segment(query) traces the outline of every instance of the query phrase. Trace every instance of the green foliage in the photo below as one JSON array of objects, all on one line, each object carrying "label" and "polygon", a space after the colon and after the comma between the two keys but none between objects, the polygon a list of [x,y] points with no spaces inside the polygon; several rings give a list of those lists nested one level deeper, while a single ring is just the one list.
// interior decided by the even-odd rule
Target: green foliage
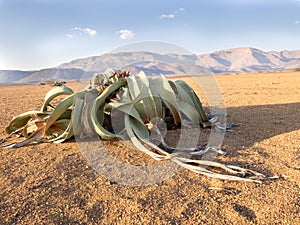
[{"label": "green foliage", "polygon": [[[90,86],[80,92],[74,93],[71,89],[64,86],[55,87],[46,94],[44,102],[40,110],[24,113],[12,119],[6,130],[9,136],[2,140],[2,147],[9,148],[21,147],[30,143],[51,142],[60,143],[74,136],[85,137],[97,134],[103,139],[117,138],[122,139],[129,139],[141,151],[158,160],[172,160],[178,164],[197,173],[220,179],[239,180],[259,182],[266,177],[262,174],[243,168],[210,161],[191,159],[195,155],[201,156],[209,151],[222,152],[221,150],[211,148],[208,146],[204,149],[175,148],[166,144],[154,120],[160,118],[166,121],[170,121],[175,125],[190,126],[210,123],[204,111],[200,100],[192,88],[184,80],[169,81],[164,76],[148,77],[143,72],[131,77],[128,73],[109,69],[104,74],[94,74]],[[117,133],[106,125],[113,123],[111,116],[113,111],[119,112],[124,118],[124,127]],[[155,131],[160,135],[162,146],[157,146],[152,143],[150,137],[151,131]],[[24,141],[8,144],[4,144],[9,137],[16,135],[25,137]],[[60,95],[68,96],[55,106],[50,103]],[[244,177],[253,175],[254,179]]]}]

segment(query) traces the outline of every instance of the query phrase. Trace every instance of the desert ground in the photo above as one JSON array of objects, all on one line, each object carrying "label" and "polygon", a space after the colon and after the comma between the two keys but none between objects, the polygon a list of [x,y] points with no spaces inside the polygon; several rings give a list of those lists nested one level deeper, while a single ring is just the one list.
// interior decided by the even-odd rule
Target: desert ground
[{"label": "desert ground", "polygon": [[[111,182],[94,171],[87,162],[75,141],[58,144],[39,144],[13,149],[0,149],[0,224],[119,224],[253,224],[300,224],[300,72],[278,72],[274,73],[236,74],[219,75],[215,76],[223,94],[228,115],[227,122],[242,123],[242,127],[236,127],[232,133],[226,133],[222,148],[228,153],[224,156],[217,157],[215,161],[220,161],[234,165],[245,166],[271,177],[278,175],[278,179],[265,181],[261,184],[246,182],[225,181],[209,178],[184,169],[179,170],[175,175],[159,183],[146,186],[131,186]],[[13,117],[23,112],[40,108],[45,94],[52,87],[33,84],[31,85],[12,85],[0,87],[0,139],[6,135],[4,129]],[[112,150],[112,155],[117,155],[118,160],[126,160],[131,157],[130,163],[148,156],[141,153],[133,154],[127,145],[119,141],[105,142]],[[68,84],[76,90],[78,83]],[[192,79],[186,79],[193,85]],[[198,89],[200,97],[203,94]]]}]

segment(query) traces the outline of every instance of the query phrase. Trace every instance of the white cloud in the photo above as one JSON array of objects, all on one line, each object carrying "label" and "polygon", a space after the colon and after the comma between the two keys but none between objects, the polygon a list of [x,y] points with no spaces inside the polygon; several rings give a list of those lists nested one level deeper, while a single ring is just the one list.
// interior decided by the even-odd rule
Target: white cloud
[{"label": "white cloud", "polygon": [[131,30],[125,29],[123,29],[118,32],[120,36],[120,38],[125,40],[126,39],[130,39],[134,37],[135,35],[135,33]]},{"label": "white cloud", "polygon": [[65,35],[69,38],[73,38],[73,35],[71,34],[67,34]]},{"label": "white cloud", "polygon": [[300,24],[300,21],[295,21],[295,24]]},{"label": "white cloud", "polygon": [[91,28],[86,28],[82,30],[85,32],[83,33],[85,33],[92,37],[93,35],[94,37],[97,33],[96,30],[90,29]]},{"label": "white cloud", "polygon": [[161,16],[160,14],[160,19],[171,19],[175,18],[175,15],[173,14],[162,14]]},{"label": "white cloud", "polygon": [[95,36],[97,33],[97,31],[93,29],[89,28],[74,27],[73,29],[72,27],[72,31],[74,32],[70,33],[69,33],[65,35],[69,38],[72,38],[76,36],[81,34],[85,34],[91,37]]},{"label": "white cloud", "polygon": [[76,27],[72,29],[81,33],[87,34],[92,37],[93,36],[94,36],[97,34],[96,30],[90,28],[86,28]]},{"label": "white cloud", "polygon": [[180,8],[176,10],[175,9],[174,13],[170,14],[162,14],[160,15],[160,19],[173,19],[179,15],[180,14],[185,12],[185,8]]},{"label": "white cloud", "polygon": [[177,10],[175,10],[175,12],[176,14],[185,12],[185,8],[180,8]]}]

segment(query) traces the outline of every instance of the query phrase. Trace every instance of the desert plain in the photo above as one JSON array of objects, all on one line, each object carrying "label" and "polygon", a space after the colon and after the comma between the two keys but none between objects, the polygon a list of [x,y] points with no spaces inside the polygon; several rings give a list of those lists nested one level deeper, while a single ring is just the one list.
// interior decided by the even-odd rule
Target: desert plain
[{"label": "desert plain", "polygon": [[[278,176],[278,179],[263,181],[262,184],[246,182],[224,181],[210,178],[182,169],[173,176],[159,183],[146,186],[131,186],[111,182],[93,170],[82,154],[75,140],[59,144],[39,144],[13,149],[0,149],[0,224],[61,224],[65,225],[74,224],[215,224],[300,224],[300,72],[276,72],[272,73],[238,74],[217,75],[215,77],[223,94],[227,112],[227,122],[241,123],[242,127],[234,127],[234,132],[226,133],[222,147],[228,154],[214,159],[232,165],[244,166],[262,173],[270,177]],[[32,85],[8,85],[0,87],[0,139],[5,136],[5,127],[14,116],[29,110],[40,109],[44,96],[51,87],[47,85],[30,84]],[[148,156],[130,149],[120,141],[110,141],[105,144],[110,147],[112,155],[129,163],[142,160]],[[66,85],[76,89],[79,83],[70,83]],[[193,85],[192,79],[184,78]]]}]

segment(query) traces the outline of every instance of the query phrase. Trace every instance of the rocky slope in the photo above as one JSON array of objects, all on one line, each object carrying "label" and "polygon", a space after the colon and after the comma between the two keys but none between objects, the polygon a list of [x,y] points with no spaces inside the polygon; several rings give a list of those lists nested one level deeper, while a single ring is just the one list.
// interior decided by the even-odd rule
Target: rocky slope
[{"label": "rocky slope", "polygon": [[235,48],[233,49],[222,50],[207,54],[201,55],[189,54],[191,55],[165,54],[161,54],[149,52],[130,52],[110,53],[74,60],[70,62],[61,64],[57,67],[38,71],[0,71],[0,83],[28,83],[41,82],[48,79],[63,80],[77,80],[91,76],[95,71],[102,72],[109,68],[116,68],[129,70],[133,73],[138,73],[141,69],[150,75],[164,74],[165,75],[199,75],[225,73],[237,73],[244,72],[267,71],[292,70],[300,67],[300,50],[290,51],[285,50],[278,52],[273,51],[269,52],[265,52],[261,50],[253,48]]}]

